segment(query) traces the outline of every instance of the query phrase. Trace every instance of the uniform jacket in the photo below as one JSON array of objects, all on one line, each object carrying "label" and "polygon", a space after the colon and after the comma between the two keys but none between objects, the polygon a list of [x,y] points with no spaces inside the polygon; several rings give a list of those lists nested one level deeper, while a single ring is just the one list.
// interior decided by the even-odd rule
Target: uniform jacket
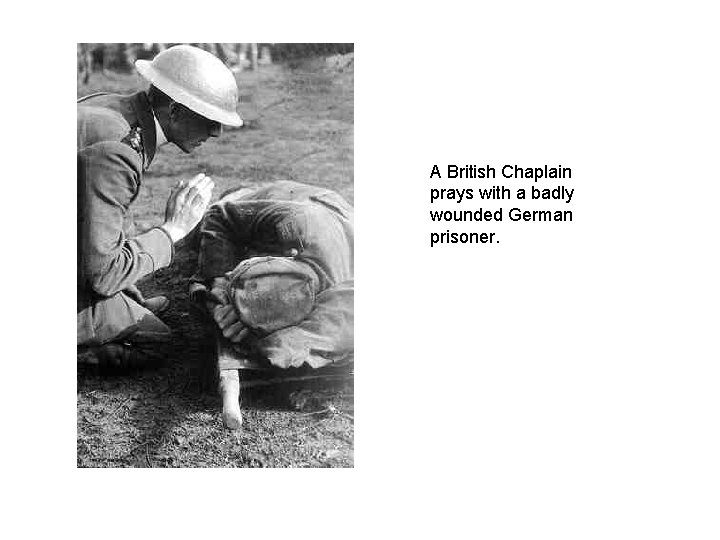
[{"label": "uniform jacket", "polygon": [[100,94],[79,100],[77,110],[77,159],[78,163],[77,186],[77,234],[78,344],[96,344],[114,339],[129,328],[146,312],[121,292],[133,287],[138,279],[171,263],[174,245],[163,229],[155,228],[136,236],[132,235],[130,207],[138,196],[144,172],[154,158],[156,143],[154,118],[146,94],[141,92],[130,96]]},{"label": "uniform jacket", "polygon": [[244,192],[238,197],[228,197],[210,207],[201,225],[201,242],[196,279],[209,286],[214,278],[222,276],[250,257],[267,256],[283,256],[291,248],[298,249],[296,260],[308,264],[317,274],[319,283],[314,311],[300,324],[277,331],[257,340],[255,347],[275,365],[282,367],[299,366],[305,363],[317,367],[349,358],[353,354],[354,290],[353,266],[354,232],[352,207],[335,192],[322,188],[286,181],[272,184],[264,188]]}]

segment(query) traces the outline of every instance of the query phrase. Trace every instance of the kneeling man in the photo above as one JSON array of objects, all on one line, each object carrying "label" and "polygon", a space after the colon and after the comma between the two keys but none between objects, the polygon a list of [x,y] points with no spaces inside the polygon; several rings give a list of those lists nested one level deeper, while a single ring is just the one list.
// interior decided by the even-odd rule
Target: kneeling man
[{"label": "kneeling man", "polygon": [[342,197],[330,190],[284,180],[256,190],[243,189],[226,196],[208,210],[201,225],[198,270],[191,285],[191,294],[196,301],[203,299],[222,335],[218,352],[221,392],[223,396],[223,418],[228,427],[237,428],[242,422],[239,405],[239,369],[245,366],[248,356],[257,357],[278,368],[299,367],[305,364],[315,368],[353,360],[353,307],[354,299],[353,264],[353,209]]}]

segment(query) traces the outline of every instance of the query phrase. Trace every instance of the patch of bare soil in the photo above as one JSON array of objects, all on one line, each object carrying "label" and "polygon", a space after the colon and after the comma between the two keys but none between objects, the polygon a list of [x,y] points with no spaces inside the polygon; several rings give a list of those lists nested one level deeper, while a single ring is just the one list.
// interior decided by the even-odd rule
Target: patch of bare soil
[{"label": "patch of bare soil", "polygon": [[[220,402],[213,381],[213,344],[204,319],[187,298],[188,277],[194,272],[196,253],[189,242],[178,247],[174,264],[139,283],[145,296],[163,294],[171,298],[172,306],[161,318],[173,329],[173,339],[165,351],[166,362],[156,370],[119,375],[103,374],[78,366],[77,385],[77,467],[352,467],[354,427],[353,384],[352,373],[330,379],[267,384],[261,380],[275,375],[240,373],[250,386],[242,391],[243,429],[237,433],[224,429],[220,416]],[[136,226],[140,231],[160,223],[171,184],[203,170],[216,181],[215,198],[227,190],[241,185],[254,186],[285,178],[330,187],[353,202],[353,66],[344,60],[340,66],[318,59],[290,68],[277,65],[238,75],[241,97],[239,108],[248,126],[231,130],[188,155],[171,146],[162,147],[144,180],[142,191],[133,208]],[[129,93],[146,87],[136,75],[92,74],[89,85],[78,88],[78,96],[105,90]]]}]

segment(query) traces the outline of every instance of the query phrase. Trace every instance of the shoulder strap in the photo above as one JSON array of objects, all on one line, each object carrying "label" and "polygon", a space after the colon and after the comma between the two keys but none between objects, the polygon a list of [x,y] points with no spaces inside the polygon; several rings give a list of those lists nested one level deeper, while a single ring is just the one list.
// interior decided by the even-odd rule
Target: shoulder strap
[{"label": "shoulder strap", "polygon": [[93,98],[98,96],[107,95],[111,93],[109,92],[97,92],[99,93],[95,93],[79,98],[77,101],[78,104],[83,102],[91,98]]}]

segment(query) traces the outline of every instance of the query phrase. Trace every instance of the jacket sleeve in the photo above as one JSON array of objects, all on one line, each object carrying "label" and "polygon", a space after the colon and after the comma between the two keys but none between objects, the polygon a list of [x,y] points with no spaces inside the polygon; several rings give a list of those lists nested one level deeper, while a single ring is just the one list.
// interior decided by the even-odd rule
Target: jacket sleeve
[{"label": "jacket sleeve", "polygon": [[121,142],[99,142],[78,152],[78,170],[79,238],[79,272],[83,280],[97,293],[104,296],[111,296],[132,285],[143,276],[170,264],[173,254],[173,243],[165,231],[157,227],[132,238],[127,238],[122,227],[130,205],[138,195],[142,170],[142,157],[128,145]]},{"label": "jacket sleeve", "polygon": [[258,209],[258,204],[236,203],[227,202],[214,204],[207,212],[202,222],[200,236],[200,248],[198,260],[198,270],[193,279],[210,284],[213,278],[220,277],[234,268],[241,260],[250,244],[251,229]]}]

